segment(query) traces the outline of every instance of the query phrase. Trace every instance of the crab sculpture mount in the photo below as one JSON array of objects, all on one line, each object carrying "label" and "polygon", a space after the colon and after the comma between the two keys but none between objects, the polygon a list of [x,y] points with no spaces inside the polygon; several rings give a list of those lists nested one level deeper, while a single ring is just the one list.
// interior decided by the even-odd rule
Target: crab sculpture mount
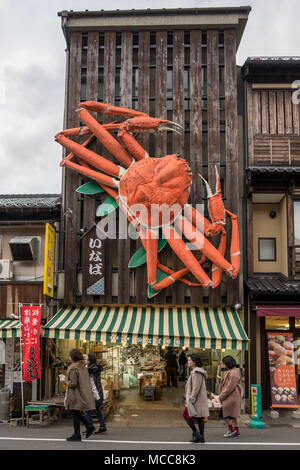
[{"label": "crab sculpture mount", "polygon": [[[112,201],[122,209],[139,234],[144,255],[143,262],[136,263],[132,257],[129,268],[147,262],[148,297],[152,297],[178,280],[189,286],[216,288],[221,282],[223,273],[234,279],[238,276],[240,268],[240,255],[238,221],[236,215],[225,209],[222,198],[220,179],[216,168],[216,189],[214,193],[206,180],[200,175],[206,186],[207,191],[209,219],[205,218],[197,209],[188,204],[189,195],[193,176],[185,159],[176,154],[151,158],[135,138],[135,134],[164,132],[169,130],[180,134],[183,129],[180,125],[168,120],[153,118],[142,112],[92,101],[86,101],[78,105],[77,113],[85,126],[62,131],[55,136],[55,140],[70,152],[60,163],[88,177],[96,182],[101,191],[106,191]],[[158,254],[167,242],[183,264],[185,268],[175,271],[160,263]],[[94,139],[98,139],[103,146],[120,164],[116,164],[88,148]],[[99,113],[108,116],[121,116],[126,118],[123,122],[99,123],[90,112]],[[225,259],[227,237],[225,227],[227,214],[231,220],[230,262]],[[207,239],[220,233],[218,249]],[[202,266],[208,260],[212,265],[210,278]],[[75,139],[80,136],[87,136],[83,143],[78,143]],[[184,276],[191,273],[196,281],[191,281]],[[117,131],[117,139],[112,135],[111,131]],[[183,238],[191,243],[187,245]]]}]

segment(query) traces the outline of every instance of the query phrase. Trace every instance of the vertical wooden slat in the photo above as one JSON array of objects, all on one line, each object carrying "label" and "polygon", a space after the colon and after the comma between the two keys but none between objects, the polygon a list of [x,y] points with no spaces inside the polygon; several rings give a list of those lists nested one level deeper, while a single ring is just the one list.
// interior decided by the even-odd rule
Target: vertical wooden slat
[{"label": "vertical wooden slat", "polygon": [[[191,203],[195,208],[197,204],[202,204],[202,181],[198,174],[203,172],[202,165],[202,79],[202,32],[199,30],[192,30],[190,33],[190,165],[193,175],[193,181],[190,196]],[[191,290],[191,304],[197,305],[203,303],[203,288],[193,287]]]},{"label": "vertical wooden slat", "polygon": [[[163,119],[167,119],[167,35],[167,31],[156,31],[156,58],[155,81],[155,116]],[[167,154],[167,132],[165,132],[156,134],[155,139],[155,157],[160,157]],[[165,304],[166,302],[167,289],[165,289],[154,298],[154,304]],[[159,259],[163,265],[167,265],[167,256],[168,248],[167,245],[159,255]]]},{"label": "vertical wooden slat", "polygon": [[[92,100],[97,101],[98,95],[98,68],[99,46],[99,32],[90,32],[88,35],[87,64],[86,87],[86,97],[87,101]],[[89,304],[93,303],[93,296],[87,295],[87,289],[92,283],[89,272],[88,254],[89,248],[89,236],[85,236],[82,241],[82,269],[83,273],[82,286],[82,304]],[[83,203],[83,226],[90,230],[95,221],[95,210],[96,212],[95,196],[91,196],[85,195]],[[89,147],[90,148],[96,152],[96,143]]]},{"label": "vertical wooden slat", "polygon": [[[64,266],[65,273],[64,288],[64,302],[67,304],[75,303],[77,291],[77,266],[78,240],[77,235],[79,218],[78,215],[78,202],[76,190],[79,185],[79,175],[69,169],[65,169],[65,177],[64,214],[69,208],[73,212],[65,218]],[[81,88],[81,67],[82,45],[82,32],[72,32],[70,40],[69,63],[68,92],[67,99],[67,127],[69,128],[78,126],[80,121],[78,115],[75,111],[80,100]]]},{"label": "vertical wooden slat", "polygon": [[[207,33],[207,107],[208,147],[208,180],[213,192],[216,186],[216,180],[215,165],[216,165],[220,175],[220,117],[219,94],[219,34],[218,30],[209,30]],[[220,287],[218,287],[209,291],[209,302],[212,307],[220,304]],[[216,241],[212,239],[212,243],[216,246]],[[211,277],[211,272],[209,274]]]},{"label": "vertical wooden slat", "polygon": [[253,137],[254,131],[253,124],[253,110],[252,91],[251,84],[247,82],[246,83],[246,100],[247,106],[246,104],[247,114],[247,166],[252,165],[253,165],[254,161],[254,146]]},{"label": "vertical wooden slat", "polygon": [[[140,31],[139,34],[138,67],[139,77],[139,85],[138,108],[141,112],[149,113],[150,82],[150,31]],[[136,302],[140,304],[145,304],[148,302],[147,291],[147,270],[145,265],[136,269]],[[141,135],[138,140],[148,153],[149,151],[149,137],[146,135]],[[139,239],[137,242],[137,249],[142,245]]]},{"label": "vertical wooden slat", "polygon": [[[237,108],[237,90],[236,67],[236,30],[226,30],[224,33],[224,45],[225,49],[224,53],[225,63],[225,110],[226,154],[226,208],[231,211],[239,217],[238,196],[240,194],[239,185],[238,169],[239,164],[238,155],[238,131]],[[238,280],[227,279],[227,303],[232,306],[238,298]],[[232,231],[229,227],[231,225],[229,217],[225,217],[227,221],[226,230],[231,243]]]},{"label": "vertical wooden slat", "polygon": [[292,105],[293,113],[293,133],[296,135],[300,135],[300,106],[297,104],[293,103]]},{"label": "vertical wooden slat", "polygon": [[[183,126],[184,126],[184,30],[173,31],[173,121]],[[174,284],[172,288],[172,301],[179,305],[184,305],[184,285],[180,282]],[[184,135],[173,134],[172,141],[173,139],[173,152],[184,155]],[[183,267],[183,265],[177,256],[173,253],[172,261],[174,265],[175,272]]]},{"label": "vertical wooden slat", "polygon": [[268,134],[269,132],[269,122],[268,103],[268,92],[266,91],[262,91],[261,94],[261,105],[262,125],[262,133],[264,134]]},{"label": "vertical wooden slat", "polygon": [[[155,116],[163,119],[167,119],[167,49],[167,31],[157,31],[156,36],[156,61],[155,84]],[[159,157],[167,154],[167,132],[156,134],[155,143],[155,156]]]},{"label": "vertical wooden slat", "polygon": [[[104,67],[103,98],[104,102],[115,105],[115,75],[116,53],[116,33],[113,31],[108,31],[104,33]],[[106,239],[104,243],[105,280],[105,295],[100,297],[102,302],[111,303],[112,301],[112,278],[113,250],[117,249],[117,241],[115,240]],[[112,156],[103,148],[103,156],[112,160]],[[107,119],[110,121],[113,119],[109,118]]]},{"label": "vertical wooden slat", "polygon": [[283,93],[282,91],[278,91],[277,94],[277,128],[278,134],[283,134],[285,133],[284,116],[284,98]]},{"label": "vertical wooden slat", "polygon": [[291,92],[289,91],[285,91],[284,94],[284,98],[285,104],[284,109],[285,107],[285,132],[286,134],[290,134],[293,132],[292,113],[292,101]]},{"label": "vertical wooden slat", "polygon": [[[132,32],[126,31],[122,32],[121,47],[121,60],[120,83],[120,91],[121,97],[120,106],[131,108],[132,104],[132,70],[133,48],[133,37]],[[118,268],[118,303],[122,304],[130,302],[130,272],[128,265],[130,258],[130,238],[128,237],[125,239],[118,239],[118,246],[119,259]],[[122,219],[128,228],[128,224],[124,216]]]},{"label": "vertical wooden slat", "polygon": [[270,126],[270,134],[276,134],[277,132],[277,125],[276,102],[276,92],[274,91],[270,91],[269,94],[269,106]]},{"label": "vertical wooden slat", "polygon": [[253,130],[254,134],[259,134],[262,132],[261,127],[261,95],[260,91],[252,91],[253,103]]}]

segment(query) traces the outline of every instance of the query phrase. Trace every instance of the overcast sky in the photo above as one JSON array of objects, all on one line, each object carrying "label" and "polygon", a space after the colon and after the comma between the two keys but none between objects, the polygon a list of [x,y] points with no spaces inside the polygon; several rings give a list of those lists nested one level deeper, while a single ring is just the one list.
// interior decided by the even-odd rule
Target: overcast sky
[{"label": "overcast sky", "polygon": [[300,56],[299,19],[300,0],[263,0],[243,1],[227,0],[213,1],[173,0],[139,0],[112,0],[108,3],[91,0],[51,0],[47,2],[39,0],[7,0],[1,3],[0,51],[0,104],[1,110],[0,143],[0,194],[49,193],[59,193],[61,189],[61,172],[59,164],[61,157],[61,148],[54,140],[53,136],[62,128],[63,116],[65,68],[65,42],[61,28],[60,19],[57,15],[57,11],[68,10],[127,9],[193,7],[240,6],[250,5],[252,9],[237,55],[237,64],[242,65],[247,57],[259,55],[277,55]]}]

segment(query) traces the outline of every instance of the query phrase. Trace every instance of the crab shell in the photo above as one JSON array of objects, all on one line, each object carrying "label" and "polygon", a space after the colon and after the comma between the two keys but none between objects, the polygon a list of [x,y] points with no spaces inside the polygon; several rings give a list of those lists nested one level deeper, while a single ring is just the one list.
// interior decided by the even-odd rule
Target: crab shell
[{"label": "crab shell", "polygon": [[188,202],[190,188],[192,180],[192,174],[186,160],[175,154],[157,158],[146,158],[136,162],[126,171],[125,175],[121,178],[119,188],[119,202],[140,224],[146,227],[156,228],[172,223],[177,216],[182,212],[184,205]]}]

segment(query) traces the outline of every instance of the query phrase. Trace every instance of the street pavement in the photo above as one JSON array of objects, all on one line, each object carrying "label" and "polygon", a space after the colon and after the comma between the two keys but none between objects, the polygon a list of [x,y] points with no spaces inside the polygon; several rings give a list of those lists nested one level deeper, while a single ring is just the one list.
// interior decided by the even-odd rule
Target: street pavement
[{"label": "street pavement", "polygon": [[25,426],[13,426],[4,423],[0,424],[0,451],[29,450],[67,450],[104,451],[108,455],[112,455],[110,451],[128,451],[132,450],[143,451],[160,451],[164,450],[169,452],[184,451],[189,454],[193,455],[205,450],[254,450],[300,450],[300,427],[282,426],[267,427],[261,430],[257,430],[246,427],[241,428],[241,436],[237,438],[224,438],[225,427],[210,425],[206,427],[205,435],[206,443],[190,443],[191,432],[187,427],[159,428],[150,427],[146,428],[122,427],[114,425],[109,427],[107,433],[93,435],[87,440],[83,438],[82,442],[67,442],[65,438],[71,435],[73,430],[71,421],[63,421],[41,426],[37,425]]}]

